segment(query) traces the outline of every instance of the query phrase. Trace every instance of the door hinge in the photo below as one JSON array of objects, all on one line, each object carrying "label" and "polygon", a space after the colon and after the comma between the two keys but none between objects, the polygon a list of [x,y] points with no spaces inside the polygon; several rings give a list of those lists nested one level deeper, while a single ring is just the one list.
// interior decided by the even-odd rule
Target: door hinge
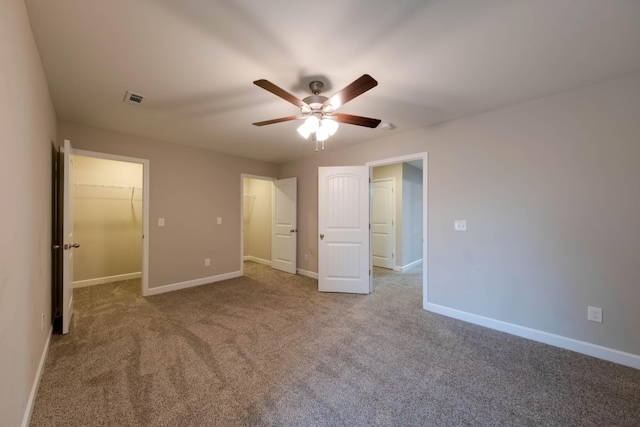
[{"label": "door hinge", "polygon": [[393,259],[395,254],[393,253],[392,253],[392,257]]},{"label": "door hinge", "polygon": [[369,276],[371,276],[371,270],[369,270]]},{"label": "door hinge", "polygon": [[371,230],[371,224],[369,224],[369,230]]}]

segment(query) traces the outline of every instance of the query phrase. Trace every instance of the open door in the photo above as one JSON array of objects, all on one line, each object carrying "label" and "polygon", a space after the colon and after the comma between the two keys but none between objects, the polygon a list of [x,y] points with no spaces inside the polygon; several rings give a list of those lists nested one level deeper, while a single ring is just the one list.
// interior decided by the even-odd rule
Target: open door
[{"label": "open door", "polygon": [[369,245],[369,166],[350,166],[348,167],[319,167],[319,178],[318,247],[319,264],[318,269],[318,289],[322,292],[338,292],[368,294],[371,290],[371,261]]},{"label": "open door", "polygon": [[64,152],[63,169],[64,173],[63,184],[63,233],[62,278],[62,334],[68,334],[73,312],[73,252],[74,248],[79,248],[79,244],[75,243],[73,237],[73,150],[69,140],[64,140]]},{"label": "open door", "polygon": [[293,177],[285,179],[273,181],[272,200],[272,249],[271,253],[272,261],[272,268],[284,271],[296,275],[297,268],[297,178]]}]

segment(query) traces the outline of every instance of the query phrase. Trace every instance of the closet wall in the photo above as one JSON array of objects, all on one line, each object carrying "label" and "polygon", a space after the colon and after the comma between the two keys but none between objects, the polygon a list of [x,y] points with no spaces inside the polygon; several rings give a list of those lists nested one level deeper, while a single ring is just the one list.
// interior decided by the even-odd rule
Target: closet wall
[{"label": "closet wall", "polygon": [[139,164],[77,156],[74,159],[74,240],[82,246],[74,252],[74,286],[85,286],[136,277],[140,277],[142,262],[142,188],[143,166]]},{"label": "closet wall", "polygon": [[402,260],[402,266],[405,267],[418,262],[423,259],[422,241],[423,229],[423,171],[420,169],[407,163],[402,163],[402,188],[401,192],[402,202]]},{"label": "closet wall", "polygon": [[267,180],[244,178],[243,183],[244,202],[243,211],[243,254],[245,260],[251,260],[271,265],[271,239],[272,191],[272,182]]}]

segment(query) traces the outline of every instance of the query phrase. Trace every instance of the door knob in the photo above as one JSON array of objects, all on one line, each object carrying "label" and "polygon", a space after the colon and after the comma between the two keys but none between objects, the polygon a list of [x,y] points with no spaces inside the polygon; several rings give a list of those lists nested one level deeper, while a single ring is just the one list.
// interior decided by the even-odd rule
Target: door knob
[{"label": "door knob", "polygon": [[68,250],[74,248],[78,248],[81,246],[78,244],[64,244],[63,248],[64,250]]},{"label": "door knob", "polygon": [[297,229],[291,229],[290,232],[293,232],[291,233],[296,232],[297,232]]},{"label": "door knob", "polygon": [[322,232],[320,235],[320,239],[323,240],[324,236],[324,235]]}]

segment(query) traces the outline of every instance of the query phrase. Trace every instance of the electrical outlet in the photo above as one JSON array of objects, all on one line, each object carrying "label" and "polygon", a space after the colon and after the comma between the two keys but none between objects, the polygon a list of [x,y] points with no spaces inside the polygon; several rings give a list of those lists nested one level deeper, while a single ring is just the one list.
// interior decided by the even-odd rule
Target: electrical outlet
[{"label": "electrical outlet", "polygon": [[222,219],[221,217],[217,217],[217,223],[218,225],[222,224]]},{"label": "electrical outlet", "polygon": [[44,331],[45,323],[45,315],[43,312],[41,315],[41,331]]},{"label": "electrical outlet", "polygon": [[165,226],[165,219],[163,218],[158,218],[158,226],[163,227]]},{"label": "electrical outlet", "polygon": [[304,256],[304,260],[308,260],[308,254],[305,253]]},{"label": "electrical outlet", "polygon": [[210,259],[208,258],[206,258],[204,262],[205,264],[205,266],[210,266]]},{"label": "electrical outlet", "polygon": [[604,322],[603,321],[602,308],[588,306],[588,320],[600,323]]},{"label": "electrical outlet", "polygon": [[454,223],[454,230],[457,231],[467,231],[467,221],[465,220],[455,220]]}]

